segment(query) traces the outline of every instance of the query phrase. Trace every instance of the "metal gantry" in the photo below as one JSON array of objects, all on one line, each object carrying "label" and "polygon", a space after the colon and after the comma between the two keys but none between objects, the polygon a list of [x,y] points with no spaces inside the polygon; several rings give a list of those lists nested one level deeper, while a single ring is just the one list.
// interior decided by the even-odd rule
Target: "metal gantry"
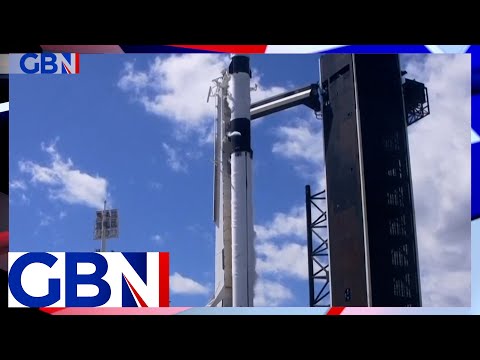
[{"label": "metal gantry", "polygon": [[306,214],[307,236],[308,258],[309,290],[309,301],[310,307],[330,307],[330,276],[329,271],[328,248],[327,213],[323,208],[326,207],[326,194],[325,190],[311,195],[310,185],[307,185],[305,190],[306,198]]},{"label": "metal gantry", "polygon": [[428,90],[424,84],[410,79],[405,79],[405,81],[402,85],[407,122],[407,126],[411,125],[422,119],[430,114],[430,107],[428,94]]}]

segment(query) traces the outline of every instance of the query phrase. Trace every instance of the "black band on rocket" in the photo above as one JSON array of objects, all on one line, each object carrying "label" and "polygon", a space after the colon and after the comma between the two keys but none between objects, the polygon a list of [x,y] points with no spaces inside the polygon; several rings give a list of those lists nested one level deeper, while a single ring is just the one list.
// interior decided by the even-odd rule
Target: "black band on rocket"
[{"label": "black band on rocket", "polygon": [[[251,126],[249,118],[236,118],[231,121],[229,130],[231,135],[230,137],[232,145],[232,151],[235,152],[248,151],[246,152],[252,153],[251,144],[251,133],[250,128]],[[234,133],[238,132],[239,134]]]},{"label": "black band on rocket", "polygon": [[233,56],[232,60],[229,66],[229,74],[245,72],[244,73],[250,74],[249,75],[251,79],[251,73],[249,61],[249,57],[241,55],[236,55],[234,56]]}]

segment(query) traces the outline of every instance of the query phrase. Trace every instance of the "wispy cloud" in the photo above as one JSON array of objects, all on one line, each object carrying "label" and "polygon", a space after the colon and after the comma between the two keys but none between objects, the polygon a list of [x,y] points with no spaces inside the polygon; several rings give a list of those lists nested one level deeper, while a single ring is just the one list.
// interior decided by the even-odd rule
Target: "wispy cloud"
[{"label": "wispy cloud", "polygon": [[62,219],[66,217],[67,215],[67,213],[66,212],[62,210],[62,212],[61,210],[58,216],[60,220],[61,219]]},{"label": "wispy cloud", "polygon": [[149,183],[149,187],[154,190],[161,190],[163,186],[162,183],[161,183],[157,181],[150,181]]},{"label": "wispy cloud", "polygon": [[310,119],[306,120],[302,119],[298,119],[290,125],[280,126],[276,129],[276,135],[278,139],[273,145],[272,152],[288,159],[295,160],[305,160],[314,163],[321,163],[323,160],[323,128],[321,123],[312,116]]},{"label": "wispy cloud", "polygon": [[9,201],[12,204],[21,204],[25,205],[30,203],[30,199],[26,194],[25,192],[27,191],[28,187],[25,181],[18,179],[9,182],[9,186],[12,191],[10,196]]},{"label": "wispy cloud", "polygon": [[423,306],[470,306],[471,258],[471,145],[468,141],[468,134],[471,130],[471,72],[470,55],[433,55],[429,56],[409,55],[404,57],[403,63],[408,77],[427,83],[432,114],[409,128],[409,137],[411,165],[421,277]]},{"label": "wispy cloud", "polygon": [[30,198],[26,195],[23,193],[20,196],[20,198],[23,204],[29,204],[30,202]]},{"label": "wispy cloud", "polygon": [[264,279],[259,279],[256,283],[255,287],[254,296],[254,305],[260,307],[271,306],[273,307],[282,305],[286,302],[294,299],[294,295],[290,289],[278,282],[273,281]]},{"label": "wispy cloud", "polygon": [[21,190],[27,190],[27,186],[25,182],[22,180],[14,180],[10,181],[9,185],[12,190],[20,189]]},{"label": "wispy cloud", "polygon": [[[136,69],[134,63],[126,63],[118,83],[119,88],[132,94],[135,100],[142,104],[146,111],[163,117],[178,126],[177,130],[188,133],[193,130],[204,135],[200,137],[200,143],[209,143],[212,138],[213,117],[215,113],[215,107],[212,102],[207,103],[206,99],[209,87],[213,84],[212,80],[221,76],[221,71],[227,68],[230,60],[228,55],[218,54],[175,54],[175,55],[156,57],[146,70]],[[264,86],[260,77],[253,71],[252,85],[257,83],[257,90],[252,92],[252,102],[285,91],[282,86]]]},{"label": "wispy cloud", "polygon": [[75,168],[72,160],[69,158],[65,161],[56,149],[58,138],[47,146],[43,142],[40,149],[50,155],[50,163],[46,166],[30,161],[19,161],[18,165],[21,172],[31,176],[30,181],[33,184],[46,186],[48,189],[49,197],[54,200],[60,200],[72,204],[79,204],[88,206],[94,208],[101,208],[103,205],[103,201],[107,196],[107,180],[97,175],[91,175]]},{"label": "wispy cloud", "polygon": [[54,220],[53,216],[47,214],[41,211],[39,213],[40,221],[39,225],[42,226],[47,226],[51,224]]},{"label": "wispy cloud", "polygon": [[305,206],[296,206],[289,211],[288,213],[278,212],[273,215],[273,219],[262,224],[255,225],[256,239],[261,241],[270,240],[281,237],[306,239]]},{"label": "wispy cloud", "polygon": [[285,276],[301,279],[308,279],[308,265],[307,249],[306,245],[302,245],[294,243],[287,243],[279,245],[271,243],[261,243],[256,246],[257,259],[256,264],[256,269],[259,274],[271,274],[278,275],[278,279]]},{"label": "wispy cloud", "polygon": [[158,244],[162,242],[163,240],[162,236],[158,234],[156,234],[151,237],[151,240]]},{"label": "wispy cloud", "polygon": [[[287,305],[294,300],[293,294],[284,284],[296,280],[305,281],[308,277],[308,259],[306,241],[306,226],[305,203],[301,203],[291,206],[288,211],[276,211],[270,220],[255,225],[256,238],[258,241],[256,245],[257,264],[256,269],[259,275],[258,285],[256,285],[255,302],[259,306],[272,306]],[[314,191],[324,190],[325,184],[324,176],[323,135],[322,123],[312,115],[303,119],[298,118],[276,128],[274,132],[275,139],[272,148],[272,153],[276,156],[281,157],[289,162],[297,174],[307,179],[311,184]],[[311,216],[318,217],[318,212],[315,208]]]},{"label": "wispy cloud", "polygon": [[323,123],[312,114],[304,119],[298,118],[288,124],[280,126],[275,130],[276,139],[272,147],[272,151],[275,155],[291,161],[293,167],[297,172],[300,175],[312,182],[311,184],[315,191],[320,191],[325,189],[324,156],[323,133]]},{"label": "wispy cloud", "polygon": [[134,63],[130,62],[125,63],[123,73],[121,77],[118,82],[118,86],[123,90],[133,91],[134,93],[139,94],[141,90],[145,89],[149,84],[150,81],[149,76],[146,72],[138,71],[134,70]]},{"label": "wispy cloud", "polygon": [[212,54],[182,54],[156,57],[146,70],[137,70],[133,63],[127,63],[117,85],[123,90],[130,92],[144,107],[146,111],[161,116],[177,125],[184,131],[196,130],[201,132],[205,130],[215,111],[214,105],[206,102],[207,93],[213,79],[220,76],[220,71],[228,65],[228,57],[224,55]]},{"label": "wispy cloud", "polygon": [[162,146],[167,156],[167,163],[172,170],[176,172],[186,172],[187,170],[187,166],[186,164],[177,151],[172,147],[166,143],[164,142]]},{"label": "wispy cloud", "polygon": [[188,295],[204,295],[209,293],[209,289],[206,286],[199,283],[192,279],[183,276],[176,272],[170,276],[170,289],[172,293]]}]

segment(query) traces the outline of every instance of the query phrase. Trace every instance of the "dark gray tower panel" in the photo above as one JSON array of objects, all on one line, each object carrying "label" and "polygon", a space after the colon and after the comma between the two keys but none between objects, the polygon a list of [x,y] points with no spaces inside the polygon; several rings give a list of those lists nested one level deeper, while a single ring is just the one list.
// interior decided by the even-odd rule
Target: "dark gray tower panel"
[{"label": "dark gray tower panel", "polygon": [[331,276],[331,301],[333,306],[368,306],[368,285],[364,230],[364,216],[363,208],[358,128],[355,101],[355,92],[352,54],[322,55],[321,62],[322,88],[327,91],[327,96],[324,100],[323,115],[328,208],[327,213],[329,232],[329,249]]},{"label": "dark gray tower panel", "polygon": [[321,57],[321,71],[322,87],[325,93],[323,114],[327,189],[332,302],[332,306],[421,306],[414,214],[405,114],[398,55],[374,55],[328,54]]}]

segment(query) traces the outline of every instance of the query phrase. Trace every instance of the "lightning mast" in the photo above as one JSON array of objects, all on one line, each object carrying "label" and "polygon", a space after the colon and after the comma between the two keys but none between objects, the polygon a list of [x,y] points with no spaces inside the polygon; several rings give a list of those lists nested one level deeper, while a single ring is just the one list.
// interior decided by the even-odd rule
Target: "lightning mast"
[{"label": "lightning mast", "polygon": [[104,209],[96,212],[96,218],[94,236],[94,240],[101,240],[101,248],[96,250],[98,251],[105,252],[107,247],[107,240],[111,238],[118,238],[119,232],[118,225],[118,209],[113,209],[107,210],[107,202],[108,201],[104,200]]}]

